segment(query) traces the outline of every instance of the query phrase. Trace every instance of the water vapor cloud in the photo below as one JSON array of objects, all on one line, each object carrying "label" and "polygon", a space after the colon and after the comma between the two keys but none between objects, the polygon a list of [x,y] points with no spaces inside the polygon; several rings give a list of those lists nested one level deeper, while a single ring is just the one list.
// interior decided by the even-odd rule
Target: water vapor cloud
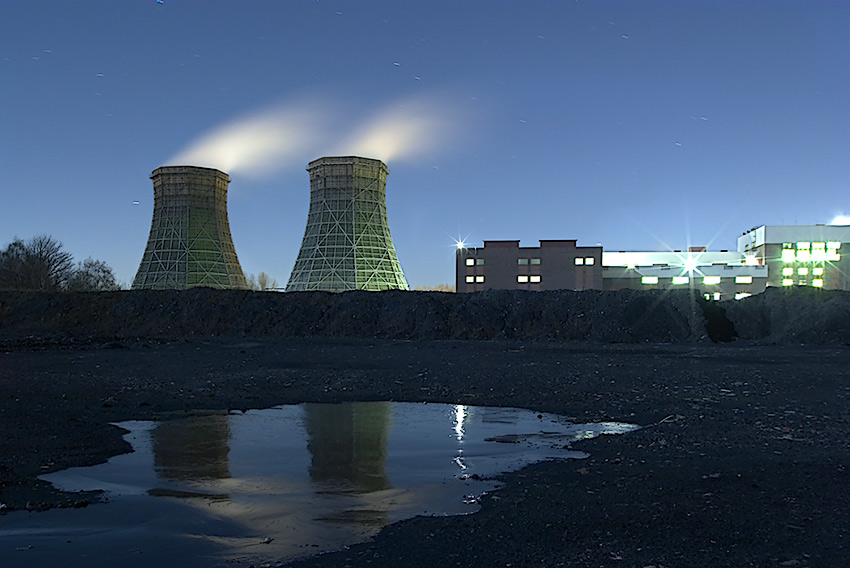
[{"label": "water vapor cloud", "polygon": [[392,160],[401,161],[419,156],[424,152],[430,151],[449,141],[456,134],[455,129],[460,122],[460,116],[448,104],[440,104],[437,100],[423,99],[410,99],[378,110],[368,119],[353,129],[349,136],[333,153],[340,155],[356,155],[381,159],[385,162]]},{"label": "water vapor cloud", "polygon": [[212,167],[230,173],[246,174],[252,177],[262,177],[294,161],[305,148],[318,143],[318,134],[324,120],[322,113],[314,104],[298,103],[264,110],[235,120],[208,132],[166,162],[167,164]]},{"label": "water vapor cloud", "polygon": [[396,162],[410,159],[446,146],[459,132],[460,114],[444,97],[433,96],[405,99],[365,109],[333,100],[302,100],[281,104],[240,117],[207,132],[168,160],[164,165],[188,165],[217,168],[228,173],[258,178],[266,177],[285,169],[305,167],[308,162],[319,157],[338,155],[354,155]]}]

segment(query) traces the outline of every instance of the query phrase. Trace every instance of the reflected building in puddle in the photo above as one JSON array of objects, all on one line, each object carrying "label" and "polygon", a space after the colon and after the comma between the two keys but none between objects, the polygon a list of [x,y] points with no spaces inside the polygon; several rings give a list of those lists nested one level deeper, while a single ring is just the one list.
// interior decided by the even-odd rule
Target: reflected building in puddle
[{"label": "reflected building in puddle", "polygon": [[155,470],[160,477],[173,480],[198,480],[227,479],[231,477],[228,458],[230,433],[229,417],[226,413],[217,415],[201,416],[183,420],[164,421],[158,424],[152,434]]},{"label": "reflected building in puddle", "polygon": [[304,419],[308,440],[308,447],[312,460],[309,472],[313,482],[332,492],[365,493],[389,489],[390,485],[386,472],[387,441],[391,418],[390,405],[386,402],[370,402],[368,403],[306,404]]}]

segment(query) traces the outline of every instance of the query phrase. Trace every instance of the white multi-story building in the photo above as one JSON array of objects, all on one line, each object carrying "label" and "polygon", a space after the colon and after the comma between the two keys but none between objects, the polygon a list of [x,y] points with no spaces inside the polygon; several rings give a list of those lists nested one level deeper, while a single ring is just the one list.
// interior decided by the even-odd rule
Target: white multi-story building
[{"label": "white multi-story building", "polygon": [[850,250],[850,225],[804,225],[800,226],[759,226],[744,233],[738,239],[738,252],[755,257],[759,263],[768,266],[767,286],[809,286],[827,289],[850,290],[850,260],[841,252]]}]

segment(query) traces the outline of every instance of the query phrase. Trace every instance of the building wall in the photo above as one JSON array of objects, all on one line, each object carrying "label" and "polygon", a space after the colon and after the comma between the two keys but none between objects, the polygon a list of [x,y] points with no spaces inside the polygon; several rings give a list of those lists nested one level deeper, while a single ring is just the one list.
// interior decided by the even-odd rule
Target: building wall
[{"label": "building wall", "polygon": [[566,289],[575,290],[602,289],[602,247],[578,247],[575,240],[541,240],[539,247],[519,247],[519,241],[485,241],[482,248],[459,248],[456,255],[456,290],[460,293],[495,289],[540,291]]}]

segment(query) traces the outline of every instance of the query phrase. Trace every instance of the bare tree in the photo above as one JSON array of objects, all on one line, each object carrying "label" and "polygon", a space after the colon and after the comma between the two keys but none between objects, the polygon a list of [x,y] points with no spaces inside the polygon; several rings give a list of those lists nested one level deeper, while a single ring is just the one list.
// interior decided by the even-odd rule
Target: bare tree
[{"label": "bare tree", "polygon": [[26,260],[26,247],[24,242],[20,239],[16,239],[6,247],[6,249],[0,252],[0,289],[9,290],[19,290],[24,289],[24,267]]},{"label": "bare tree", "polygon": [[275,289],[279,286],[276,279],[272,278],[264,272],[260,272],[257,278],[257,283],[259,290],[264,291]]},{"label": "bare tree", "polygon": [[111,291],[118,290],[119,288],[112,270],[105,262],[96,260],[89,257],[84,261],[79,263],[77,267],[73,272],[68,282],[67,289],[73,291]]},{"label": "bare tree", "polygon": [[413,289],[415,291],[426,291],[449,292],[455,292],[456,290],[454,285],[446,284],[439,284],[431,286],[420,286]]},{"label": "bare tree", "polygon": [[247,275],[246,278],[248,289],[255,291],[266,291],[278,288],[278,283],[276,279],[272,278],[264,272],[260,272],[256,277],[254,274]]},{"label": "bare tree", "polygon": [[47,291],[64,289],[73,271],[72,255],[62,249],[62,244],[48,235],[39,235],[25,242],[18,239],[12,242],[0,256],[0,286],[7,289]]}]

